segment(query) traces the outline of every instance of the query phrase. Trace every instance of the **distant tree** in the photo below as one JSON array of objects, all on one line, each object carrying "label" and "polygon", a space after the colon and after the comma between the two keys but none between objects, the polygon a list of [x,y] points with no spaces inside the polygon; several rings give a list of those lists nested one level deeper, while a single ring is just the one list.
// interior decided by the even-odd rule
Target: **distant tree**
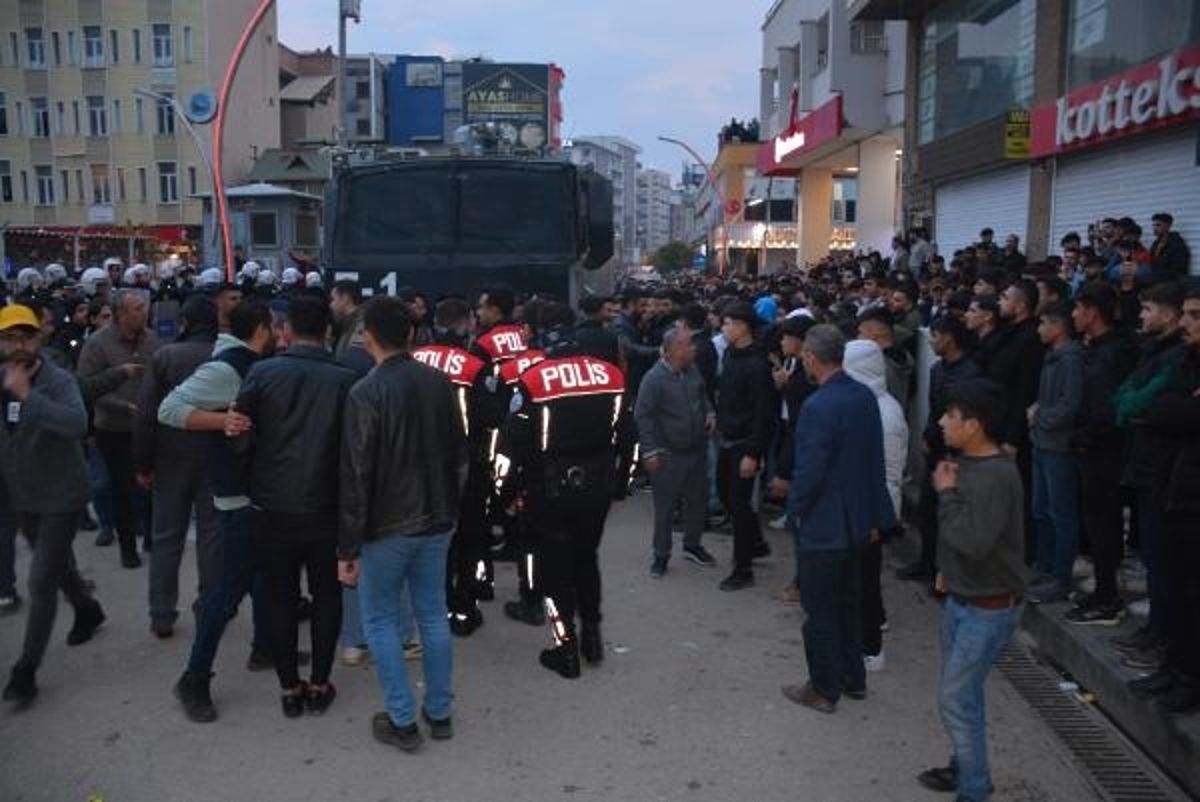
[{"label": "distant tree", "polygon": [[656,251],[653,257],[653,264],[658,271],[663,274],[691,269],[693,263],[694,253],[691,247],[682,241],[672,241],[661,247]]}]

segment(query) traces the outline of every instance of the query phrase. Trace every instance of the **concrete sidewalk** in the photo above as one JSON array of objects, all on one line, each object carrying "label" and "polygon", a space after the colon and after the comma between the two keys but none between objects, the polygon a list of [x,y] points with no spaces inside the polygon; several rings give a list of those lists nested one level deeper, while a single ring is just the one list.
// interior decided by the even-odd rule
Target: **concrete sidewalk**
[{"label": "concrete sidewalk", "polygon": [[[869,676],[871,694],[865,702],[843,701],[835,716],[823,716],[786,702],[778,688],[805,678],[800,609],[784,607],[774,598],[792,574],[791,544],[783,532],[768,533],[775,555],[759,567],[757,588],[729,595],[716,590],[724,568],[706,571],[675,557],[664,580],[649,579],[650,500],[643,494],[615,507],[604,541],[606,663],[570,683],[538,667],[536,653],[548,643],[549,633],[505,620],[499,603],[514,594],[515,574],[505,565],[498,580],[498,601],[485,606],[486,626],[470,639],[456,642],[456,737],[407,756],[371,740],[369,718],[381,705],[372,667],[334,669],[340,697],[325,718],[283,719],[274,675],[246,672],[249,615],[245,608],[222,642],[213,689],[221,717],[211,725],[191,724],[170,694],[191,645],[192,620],[185,612],[173,640],[159,641],[148,631],[145,570],[122,571],[114,549],[98,549],[82,534],[75,547],[83,572],[95,581],[110,620],[92,643],[71,650],[63,644],[71,610],[60,617],[39,683],[43,693],[28,712],[0,709],[0,801],[82,802],[92,797],[112,802],[316,802],[598,800],[897,802],[948,799],[918,787],[915,773],[946,761],[948,748],[935,709],[938,607],[914,585],[892,582],[892,565],[885,566],[885,595],[892,629],[886,640],[887,671]],[[998,801],[1071,802],[1098,798],[1045,728],[1005,681],[995,674],[989,689],[990,735]],[[19,648],[25,616],[0,619],[0,666],[6,674]],[[730,538],[706,534],[706,544],[726,567],[732,550]],[[191,551],[183,588],[195,587]]]}]

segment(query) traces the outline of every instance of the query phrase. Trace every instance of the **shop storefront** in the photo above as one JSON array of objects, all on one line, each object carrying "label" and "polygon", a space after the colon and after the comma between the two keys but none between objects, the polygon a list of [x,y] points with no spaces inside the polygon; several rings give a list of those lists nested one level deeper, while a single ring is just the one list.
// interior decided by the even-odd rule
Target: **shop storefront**
[{"label": "shop storefront", "polygon": [[997,239],[1001,241],[1009,234],[1015,234],[1025,243],[1030,195],[1029,167],[1025,163],[938,184],[935,190],[935,240],[939,252],[948,258],[958,250],[979,241],[979,232],[986,227],[994,229]]},{"label": "shop storefront", "polygon": [[[1165,211],[1175,216],[1175,229],[1191,242],[1200,242],[1200,122],[1200,45],[1191,45],[1169,52],[1158,59],[1080,87],[1054,102],[1033,109],[1031,151],[1035,158],[1053,158],[1054,179],[1049,237],[1053,247],[1067,232],[1075,231],[1086,239],[1089,226],[1106,217],[1131,217],[1140,224],[1148,238],[1151,214]],[[1192,271],[1196,273],[1200,260],[1193,259]]]},{"label": "shop storefront", "polygon": [[790,126],[769,142],[764,143],[759,153],[758,170],[763,177],[796,177],[798,252],[799,263],[813,263],[832,252],[876,249],[886,254],[896,227],[899,131],[881,131],[853,127],[844,115],[842,98],[839,94],[801,118],[796,114],[794,101]]},{"label": "shop storefront", "polygon": [[51,226],[12,226],[4,229],[4,271],[13,275],[22,267],[58,263],[77,270],[100,264],[109,257],[119,257],[129,264],[140,262],[155,264],[169,257],[176,257],[191,264],[198,260],[200,230],[198,226],[172,225],[127,227],[114,225],[77,227]]}]

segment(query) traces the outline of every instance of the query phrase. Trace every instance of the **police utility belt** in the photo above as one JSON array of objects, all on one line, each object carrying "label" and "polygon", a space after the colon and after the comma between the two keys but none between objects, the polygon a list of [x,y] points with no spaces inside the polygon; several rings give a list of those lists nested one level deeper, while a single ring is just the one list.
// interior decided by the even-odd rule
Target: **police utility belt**
[{"label": "police utility belt", "polygon": [[614,469],[610,459],[606,456],[583,459],[561,459],[552,461],[543,465],[537,475],[541,481],[536,481],[536,487],[529,488],[545,498],[556,498],[601,490],[611,489]]}]

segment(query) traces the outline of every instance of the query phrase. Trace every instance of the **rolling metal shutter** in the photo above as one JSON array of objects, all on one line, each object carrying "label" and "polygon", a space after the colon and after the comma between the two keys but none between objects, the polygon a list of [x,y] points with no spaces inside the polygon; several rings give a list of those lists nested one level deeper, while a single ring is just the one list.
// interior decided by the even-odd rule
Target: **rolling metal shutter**
[{"label": "rolling metal shutter", "polygon": [[1007,234],[1017,234],[1021,241],[1020,250],[1025,251],[1025,236],[1029,210],[1029,166],[1023,164],[937,185],[935,198],[935,230],[932,235],[940,253],[949,262],[955,251],[979,241],[979,231],[988,226],[994,230],[996,243],[1001,246]]},{"label": "rolling metal shutter", "polygon": [[1061,157],[1056,160],[1049,247],[1050,253],[1058,253],[1061,237],[1071,231],[1078,232],[1086,245],[1088,225],[1106,217],[1131,217],[1143,228],[1143,241],[1148,248],[1152,242],[1151,215],[1164,210],[1175,217],[1174,229],[1184,237],[1192,251],[1191,273],[1200,274],[1200,169],[1197,165],[1197,131],[1190,129],[1142,138],[1125,146],[1112,145],[1082,155]]}]

